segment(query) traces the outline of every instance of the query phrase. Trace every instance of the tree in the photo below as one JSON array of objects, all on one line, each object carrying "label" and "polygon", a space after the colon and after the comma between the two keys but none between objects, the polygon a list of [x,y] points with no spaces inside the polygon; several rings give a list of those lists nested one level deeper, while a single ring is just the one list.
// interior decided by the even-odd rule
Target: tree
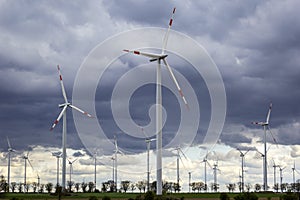
[{"label": "tree", "polygon": [[132,192],[133,194],[133,192],[136,188],[136,187],[135,183],[131,183],[130,186],[130,188]]},{"label": "tree", "polygon": [[33,191],[35,194],[38,186],[38,183],[34,182],[32,184]]},{"label": "tree", "polygon": [[146,183],[146,181],[139,181],[136,183],[136,186],[139,190],[141,194],[142,189],[145,193]]},{"label": "tree", "polygon": [[173,182],[172,187],[174,191],[174,192],[178,192],[179,193],[181,189],[181,188],[180,184],[176,183],[174,183]]},{"label": "tree", "polygon": [[261,184],[257,184],[259,183],[255,184],[255,191],[258,192],[261,190]]},{"label": "tree", "polygon": [[80,185],[82,184],[79,183],[75,183],[75,187],[77,194],[79,190],[80,189]]},{"label": "tree", "polygon": [[88,185],[89,189],[88,190],[89,193],[93,192],[95,186],[94,182],[89,182]]},{"label": "tree", "polygon": [[43,193],[44,192],[45,184],[40,184],[40,193]]},{"label": "tree", "polygon": [[273,188],[277,193],[279,189],[279,184],[277,182],[273,187]]},{"label": "tree", "polygon": [[85,194],[87,192],[87,188],[88,184],[84,182],[82,182],[81,185],[82,190]]},{"label": "tree", "polygon": [[23,183],[19,183],[17,187],[18,187],[18,192],[21,193],[22,193]]},{"label": "tree", "polygon": [[14,193],[17,187],[17,183],[15,182],[11,182],[11,185],[10,186],[13,193]]},{"label": "tree", "polygon": [[48,193],[52,193],[51,192],[53,189],[53,184],[49,182],[49,183],[46,184],[45,187]]},{"label": "tree", "polygon": [[7,186],[7,185],[4,175],[0,175],[0,193],[2,191],[6,191],[7,189],[6,190]]},{"label": "tree", "polygon": [[74,185],[74,181],[67,181],[68,191],[71,192],[72,192],[72,186]]},{"label": "tree", "polygon": [[248,182],[245,186],[248,193],[252,187],[253,186],[249,183]]},{"label": "tree", "polygon": [[30,183],[26,183],[25,185],[24,183],[24,192],[28,193],[29,189],[31,185]]},{"label": "tree", "polygon": [[124,190],[125,194],[126,193],[130,185],[130,181],[126,180],[125,181],[121,181],[121,190]]},{"label": "tree", "polygon": [[236,184],[234,183],[230,183],[225,186],[228,188],[229,192],[233,192],[236,188]]}]

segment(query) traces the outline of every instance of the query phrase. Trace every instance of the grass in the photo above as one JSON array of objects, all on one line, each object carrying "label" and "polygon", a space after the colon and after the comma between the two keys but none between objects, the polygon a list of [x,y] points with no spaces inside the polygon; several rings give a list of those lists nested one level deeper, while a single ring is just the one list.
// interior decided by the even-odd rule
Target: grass
[{"label": "grass", "polygon": [[[112,199],[128,199],[130,198],[135,199],[137,195],[143,194],[145,193],[133,193],[130,192],[126,193],[73,193],[69,196],[64,196],[60,199],[84,199],[88,200],[90,196],[94,196],[100,199],[106,196],[110,197]],[[6,194],[2,194],[0,195],[0,199],[6,199],[31,200],[54,199],[58,199],[58,197],[54,195],[46,194],[38,194],[30,193],[26,194],[22,193],[8,193]],[[174,193],[170,194],[167,194],[175,198],[181,199],[179,198],[183,197],[186,199],[199,199],[203,198],[219,199],[220,195],[220,193]],[[274,198],[279,199],[282,194],[280,193],[266,193],[260,192],[262,193],[256,193],[257,196],[261,199],[265,199],[265,200]],[[227,193],[230,198],[232,198],[241,193]]]}]

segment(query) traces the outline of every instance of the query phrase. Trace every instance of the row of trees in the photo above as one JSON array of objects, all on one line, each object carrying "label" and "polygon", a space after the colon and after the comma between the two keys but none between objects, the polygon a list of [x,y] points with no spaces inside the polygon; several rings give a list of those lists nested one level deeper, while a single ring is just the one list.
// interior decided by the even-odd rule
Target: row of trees
[{"label": "row of trees", "polygon": [[[18,192],[20,193],[27,192],[31,189],[35,193],[39,192],[42,193],[46,192],[50,193],[54,191],[57,192],[58,186],[51,183],[44,184],[40,184],[36,182],[28,183],[25,185],[22,183],[11,182],[9,187],[3,175],[0,175],[0,192],[5,191]],[[117,191],[116,185],[114,181],[110,180],[101,184],[101,192],[124,192],[139,190],[140,193],[143,192],[145,193],[147,188],[147,181],[139,181],[135,183],[127,180],[121,182],[119,190]],[[89,192],[100,192],[100,189],[97,189],[94,182],[87,182],[78,183],[67,181],[67,188],[68,192],[80,192],[80,191],[84,193]],[[284,183],[280,185],[278,183],[273,186],[273,189],[277,192],[282,191],[280,192],[295,191],[300,192],[300,179],[295,183]],[[181,192],[181,186],[173,182],[163,181],[163,191],[172,193],[173,192]],[[202,182],[192,182],[189,186],[193,192],[207,191],[207,186]],[[225,184],[229,192],[234,192],[238,189],[242,193],[242,185],[240,182],[236,184],[234,183]],[[264,187],[260,184],[251,185],[250,183],[243,185],[245,186],[244,190],[248,192],[253,189],[254,191],[259,192]],[[211,191],[218,191],[220,185],[216,184],[210,184]],[[156,181],[150,183],[149,188],[152,191],[156,191]]]}]

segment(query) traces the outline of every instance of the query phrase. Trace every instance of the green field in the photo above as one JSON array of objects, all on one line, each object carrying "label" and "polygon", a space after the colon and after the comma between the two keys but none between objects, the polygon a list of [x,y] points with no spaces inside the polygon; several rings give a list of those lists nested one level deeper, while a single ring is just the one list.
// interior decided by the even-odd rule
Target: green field
[{"label": "green field", "polygon": [[[71,195],[67,196],[62,196],[61,199],[84,199],[88,200],[89,198],[93,196],[97,198],[97,199],[101,199],[106,196],[110,197],[112,199],[130,199],[128,198],[136,199],[136,197],[140,195],[144,196],[144,193],[72,193]],[[0,194],[0,199],[6,199],[25,200],[30,199],[28,200],[39,199],[58,199],[58,196],[47,194],[35,194],[31,193],[27,194],[19,193],[9,193],[5,194]],[[181,198],[188,199],[219,199],[221,193],[175,193],[177,194],[173,193],[171,194],[166,194],[165,196],[170,198],[171,197],[174,199],[183,199]],[[284,194],[278,193],[255,193],[259,198],[260,199],[270,200],[271,199],[278,200]],[[241,193],[227,193],[230,198],[232,198],[236,196]]]}]

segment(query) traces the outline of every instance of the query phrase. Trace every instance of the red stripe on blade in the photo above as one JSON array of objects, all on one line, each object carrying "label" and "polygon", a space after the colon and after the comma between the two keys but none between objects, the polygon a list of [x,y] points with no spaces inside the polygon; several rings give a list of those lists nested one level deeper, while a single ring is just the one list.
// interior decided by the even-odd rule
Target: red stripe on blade
[{"label": "red stripe on blade", "polygon": [[172,26],[173,19],[170,19],[169,26]]},{"label": "red stripe on blade", "polygon": [[129,50],[125,49],[122,51],[129,52]]},{"label": "red stripe on blade", "polygon": [[175,13],[176,9],[176,7],[174,7],[173,10],[173,15]]},{"label": "red stripe on blade", "polygon": [[62,76],[60,74],[59,77],[60,75],[60,80],[62,80]]},{"label": "red stripe on blade", "polygon": [[183,94],[181,90],[179,90],[180,96],[183,97]]},{"label": "red stripe on blade", "polygon": [[54,125],[58,124],[58,120],[55,120],[54,124],[56,124]]},{"label": "red stripe on blade", "polygon": [[140,52],[138,51],[134,51],[134,54],[138,54],[139,56]]}]

